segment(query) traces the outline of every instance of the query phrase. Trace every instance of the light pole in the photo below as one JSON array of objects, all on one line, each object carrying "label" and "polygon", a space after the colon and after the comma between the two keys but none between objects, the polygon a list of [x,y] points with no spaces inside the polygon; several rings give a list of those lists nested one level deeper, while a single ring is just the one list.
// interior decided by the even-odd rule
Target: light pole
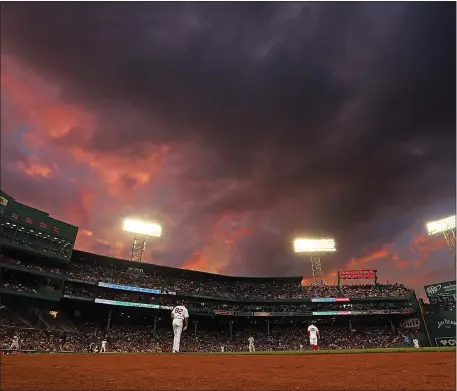
[{"label": "light pole", "polygon": [[312,275],[313,277],[312,286],[324,286],[325,284],[323,280],[323,274],[321,262],[321,256],[325,253],[332,252],[336,252],[335,240],[330,238],[322,239],[300,238],[296,238],[293,243],[294,247],[294,253],[307,253],[311,256]]},{"label": "light pole", "polygon": [[455,248],[456,242],[456,216],[454,215],[439,220],[430,222],[426,224],[427,231],[429,235],[443,234],[451,254],[454,264],[456,261],[456,252]]},{"label": "light pole", "polygon": [[130,219],[126,219],[124,222],[124,231],[131,233],[133,233],[134,238],[133,239],[131,258],[132,262],[141,262],[143,254],[145,250],[146,243],[146,239],[148,236],[157,238],[161,237],[162,233],[162,228],[158,223],[145,222],[140,220]]}]

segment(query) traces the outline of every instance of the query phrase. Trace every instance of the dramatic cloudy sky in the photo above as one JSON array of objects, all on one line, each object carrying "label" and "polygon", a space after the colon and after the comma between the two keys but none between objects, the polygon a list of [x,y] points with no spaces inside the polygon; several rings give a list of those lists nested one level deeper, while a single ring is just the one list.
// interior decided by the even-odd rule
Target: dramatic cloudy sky
[{"label": "dramatic cloudy sky", "polygon": [[443,238],[426,238],[423,222],[455,213],[456,161],[455,3],[364,3],[95,3],[8,3],[2,7],[1,64],[1,171],[2,189],[17,199],[80,227],[76,248],[127,258],[132,238],[122,232],[122,219],[128,216],[159,220],[165,226],[163,239],[148,242],[146,261],[236,275],[312,275],[308,258],[292,255],[290,240],[297,234],[335,237],[340,252],[323,260],[327,283],[334,283],[336,268],[378,267],[381,281],[400,281],[418,287],[426,283],[452,279],[455,271]]}]

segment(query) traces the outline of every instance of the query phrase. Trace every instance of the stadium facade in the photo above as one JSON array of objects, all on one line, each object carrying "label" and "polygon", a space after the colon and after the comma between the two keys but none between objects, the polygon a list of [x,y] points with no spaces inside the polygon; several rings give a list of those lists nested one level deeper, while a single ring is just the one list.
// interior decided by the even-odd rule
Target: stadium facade
[{"label": "stadium facade", "polygon": [[[46,213],[21,204],[2,192],[2,209],[0,217],[1,258],[0,263],[0,298],[2,306],[0,317],[3,327],[3,348],[12,334],[24,329],[24,336],[34,332],[60,333],[59,341],[68,340],[68,349],[81,350],[90,339],[111,338],[115,342],[114,332],[123,334],[126,340],[138,339],[139,331],[129,335],[128,328],[147,329],[142,340],[116,347],[119,351],[137,349],[143,345],[146,351],[168,350],[170,326],[170,310],[177,304],[184,303],[189,309],[191,320],[187,343],[184,339],[184,351],[218,351],[224,344],[227,350],[242,349],[246,336],[254,333],[264,349],[277,350],[306,349],[306,335],[303,330],[311,322],[333,335],[333,340],[323,332],[322,345],[327,348],[392,346],[405,344],[405,337],[418,338],[422,346],[455,344],[455,281],[454,286],[454,301],[437,311],[433,303],[427,307],[418,300],[414,291],[397,284],[340,285],[323,287],[301,287],[302,277],[274,278],[248,278],[225,276],[142,263],[138,264],[73,249],[78,228],[52,218]],[[30,350],[39,350],[38,346],[29,346]]]}]

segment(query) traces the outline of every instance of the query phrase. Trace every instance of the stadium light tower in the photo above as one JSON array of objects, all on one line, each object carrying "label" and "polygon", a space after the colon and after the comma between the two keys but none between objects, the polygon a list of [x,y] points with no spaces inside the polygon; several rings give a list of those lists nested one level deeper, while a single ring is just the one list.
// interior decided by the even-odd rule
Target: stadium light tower
[{"label": "stadium light tower", "polygon": [[162,234],[162,228],[159,224],[150,222],[146,222],[138,220],[132,219],[125,219],[124,222],[124,231],[134,234],[134,238],[132,247],[132,251],[131,260],[135,262],[141,262],[143,254],[145,250],[146,242],[146,238],[149,236],[159,238]]},{"label": "stadium light tower", "polygon": [[310,254],[311,258],[312,273],[313,277],[312,286],[324,286],[323,275],[321,261],[321,254],[332,252],[336,252],[336,247],[334,239],[318,239],[302,238],[298,238],[293,241],[295,253],[306,253]]},{"label": "stadium light tower", "polygon": [[441,232],[444,236],[451,253],[454,264],[456,261],[456,251],[455,247],[456,243],[456,216],[454,215],[439,220],[430,222],[426,224],[426,227],[429,235],[441,234]]}]

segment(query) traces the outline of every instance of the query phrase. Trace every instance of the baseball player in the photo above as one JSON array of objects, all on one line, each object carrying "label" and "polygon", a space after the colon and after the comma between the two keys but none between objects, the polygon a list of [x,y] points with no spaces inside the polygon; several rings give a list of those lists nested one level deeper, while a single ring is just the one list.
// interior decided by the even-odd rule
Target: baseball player
[{"label": "baseball player", "polygon": [[16,335],[15,335],[12,340],[11,347],[10,345],[9,350],[12,350],[13,348],[17,350],[19,350],[19,337]]},{"label": "baseball player", "polygon": [[255,352],[254,339],[251,335],[248,339],[249,347],[249,352]]},{"label": "baseball player", "polygon": [[188,327],[188,323],[189,315],[188,311],[186,307],[182,305],[178,305],[171,311],[172,324],[174,335],[173,345],[172,352],[175,353],[179,353],[180,347],[180,342],[182,331],[186,331]]},{"label": "baseball player", "polygon": [[103,340],[101,344],[101,347],[99,353],[106,353],[106,347],[107,341],[105,340]]},{"label": "baseball player", "polygon": [[417,338],[414,338],[413,340],[413,344],[414,348],[418,348],[420,347],[419,344],[419,340],[418,342]]},{"label": "baseball player", "polygon": [[225,351],[224,346],[221,346],[221,352],[223,353]]},{"label": "baseball player", "polygon": [[310,339],[310,343],[312,350],[319,350],[317,343],[318,339],[320,336],[318,328],[312,324],[308,327],[308,328],[307,332]]}]

